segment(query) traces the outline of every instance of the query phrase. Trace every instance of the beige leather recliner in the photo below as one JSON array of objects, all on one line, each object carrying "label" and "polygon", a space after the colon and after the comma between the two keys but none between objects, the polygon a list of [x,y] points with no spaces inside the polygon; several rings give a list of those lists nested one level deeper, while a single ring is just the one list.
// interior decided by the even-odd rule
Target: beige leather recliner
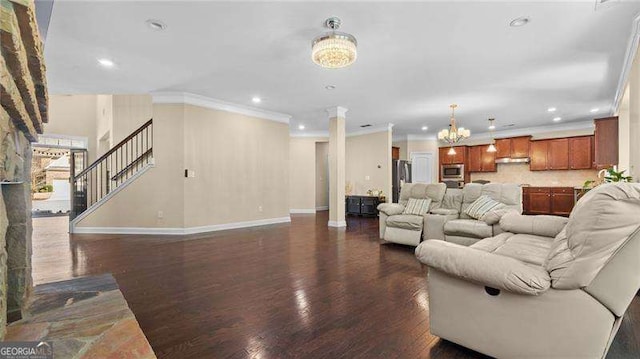
[{"label": "beige leather recliner", "polygon": [[430,329],[432,334],[494,357],[565,358],[604,358],[621,323],[622,317],[640,287],[640,184],[619,183],[601,185],[587,193],[576,205],[568,219],[550,216],[527,216],[511,213],[503,216],[499,224],[505,232],[478,242],[469,247],[438,240],[426,240],[416,248],[416,257],[428,266]]},{"label": "beige leather recliner", "polygon": [[422,235],[425,223],[425,217],[415,215],[403,214],[406,204],[410,198],[422,199],[431,198],[431,203],[429,207],[429,211],[439,208],[446,190],[446,185],[443,183],[434,184],[412,183],[405,183],[401,189],[399,203],[383,203],[378,206],[379,214],[379,228],[380,238],[386,241],[402,244],[417,246],[422,241]]},{"label": "beige leather recliner", "polygon": [[483,184],[471,183],[465,185],[463,189],[448,189],[439,209],[426,216],[424,239],[438,239],[464,245],[470,245],[482,239],[499,234],[501,230],[498,224],[488,224],[483,221],[472,218],[464,212],[467,208],[483,194],[497,201],[506,205],[505,210],[511,210],[522,214],[522,191],[520,185],[514,184],[503,184],[495,183]]}]

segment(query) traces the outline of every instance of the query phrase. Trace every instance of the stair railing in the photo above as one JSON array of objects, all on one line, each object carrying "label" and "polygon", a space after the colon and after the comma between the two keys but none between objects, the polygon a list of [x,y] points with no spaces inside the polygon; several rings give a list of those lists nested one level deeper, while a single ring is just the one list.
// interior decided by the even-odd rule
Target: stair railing
[{"label": "stair railing", "polygon": [[72,220],[115,190],[148,164],[152,163],[153,155],[153,120],[151,119],[144,124],[75,176],[72,172],[71,183],[71,204],[70,219]]}]

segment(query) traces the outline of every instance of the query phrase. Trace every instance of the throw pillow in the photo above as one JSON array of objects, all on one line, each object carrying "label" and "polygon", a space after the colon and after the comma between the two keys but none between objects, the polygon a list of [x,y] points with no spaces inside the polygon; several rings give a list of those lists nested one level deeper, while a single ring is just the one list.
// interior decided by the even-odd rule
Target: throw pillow
[{"label": "throw pillow", "polygon": [[484,214],[494,209],[499,206],[504,206],[503,204],[494,200],[486,195],[482,195],[471,204],[464,212],[471,217],[476,219],[480,219]]},{"label": "throw pillow", "polygon": [[506,207],[502,202],[500,205],[482,215],[480,219],[486,223],[486,224],[491,225],[498,223],[503,216],[507,213],[513,211],[519,213],[515,209]]},{"label": "throw pillow", "polygon": [[432,200],[430,199],[423,199],[409,198],[408,202],[402,214],[419,215],[423,215],[428,213],[430,204]]}]

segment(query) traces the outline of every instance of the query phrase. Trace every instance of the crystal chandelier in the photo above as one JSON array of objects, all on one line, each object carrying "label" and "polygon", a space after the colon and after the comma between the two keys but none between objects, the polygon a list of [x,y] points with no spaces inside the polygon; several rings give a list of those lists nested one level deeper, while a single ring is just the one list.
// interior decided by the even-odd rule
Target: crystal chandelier
[{"label": "crystal chandelier", "polygon": [[357,41],[353,35],[336,31],[341,26],[341,20],[336,17],[331,17],[325,21],[325,26],[332,30],[315,38],[312,42],[312,60],[317,64],[325,68],[329,68],[333,69],[346,67],[354,63],[357,57]]},{"label": "crystal chandelier", "polygon": [[[466,129],[462,127],[458,128],[456,125],[455,112],[456,107],[457,109],[457,104],[451,104],[450,107],[452,112],[450,120],[449,128],[441,130],[438,134],[438,139],[446,142],[451,145],[453,145],[471,136],[470,130]],[[451,149],[450,152],[453,152],[454,155],[456,150]]]}]

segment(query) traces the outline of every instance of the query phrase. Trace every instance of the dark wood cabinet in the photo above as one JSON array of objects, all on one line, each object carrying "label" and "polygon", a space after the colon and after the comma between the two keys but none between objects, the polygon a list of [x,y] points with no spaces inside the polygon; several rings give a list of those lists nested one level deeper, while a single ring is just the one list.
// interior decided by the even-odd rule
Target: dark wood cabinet
[{"label": "dark wood cabinet", "polygon": [[519,137],[511,138],[511,158],[525,158],[529,157],[530,151],[530,142],[531,136],[526,136],[524,137]]},{"label": "dark wood cabinet", "polygon": [[497,148],[496,154],[496,158],[507,158],[511,157],[511,140],[510,138],[506,138],[504,139],[496,139],[495,142],[496,150]]},{"label": "dark wood cabinet", "polygon": [[487,152],[489,145],[480,145],[476,146],[472,146],[468,148],[468,172],[496,172],[496,165],[495,161],[496,157],[496,152]]},{"label": "dark wood cabinet", "polygon": [[582,137],[577,137],[569,138],[569,165],[570,169],[591,169],[593,166],[593,148],[592,144],[593,140],[593,136],[584,136]]},{"label": "dark wood cabinet", "polygon": [[468,168],[467,168],[469,172],[482,172],[482,159],[481,146],[470,146],[468,152],[468,157],[469,159],[468,164]]},{"label": "dark wood cabinet", "polygon": [[560,187],[556,188],[551,188],[551,214],[555,215],[564,216],[568,216],[573,208],[575,200],[574,199],[574,192],[573,188],[569,187]]},{"label": "dark wood cabinet", "polygon": [[451,147],[439,147],[439,154],[440,164],[463,164],[465,163],[467,148],[466,146],[454,146],[455,152],[457,152],[453,155],[449,155],[448,153]]},{"label": "dark wood cabinet", "polygon": [[548,141],[542,140],[536,141],[531,141],[530,148],[530,170],[534,171],[537,170],[548,170],[548,163],[547,158],[549,147]]},{"label": "dark wood cabinet", "polygon": [[529,154],[530,140],[531,136],[524,136],[520,137],[517,137],[501,139],[495,139],[496,150],[496,158],[525,158],[529,157],[530,153]]},{"label": "dark wood cabinet", "polygon": [[599,169],[608,168],[618,164],[618,117],[608,117],[594,120],[595,128],[595,138],[594,142],[595,146],[595,167]]},{"label": "dark wood cabinet", "polygon": [[569,142],[568,138],[561,138],[557,139],[549,140],[547,159],[548,163],[548,169],[553,170],[564,170],[569,169]]},{"label": "dark wood cabinet", "polygon": [[381,199],[379,197],[371,196],[363,196],[351,195],[345,197],[346,213],[348,215],[373,216],[377,216],[378,214],[377,206],[381,203]]},{"label": "dark wood cabinet", "polygon": [[398,147],[392,147],[392,159],[395,160],[399,160],[400,158],[400,148]]},{"label": "dark wood cabinet", "polygon": [[549,215],[568,216],[573,208],[575,201],[573,188],[569,187],[523,187],[523,210],[525,214],[536,215]]}]

